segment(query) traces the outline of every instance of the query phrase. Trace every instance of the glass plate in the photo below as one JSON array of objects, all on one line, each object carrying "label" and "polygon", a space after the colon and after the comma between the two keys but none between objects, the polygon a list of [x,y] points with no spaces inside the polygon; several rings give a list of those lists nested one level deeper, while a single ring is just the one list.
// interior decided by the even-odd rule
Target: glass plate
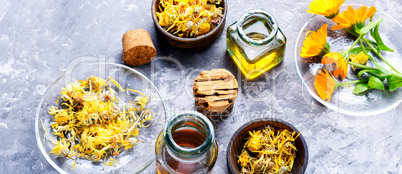
[{"label": "glass plate", "polygon": [[[67,72],[56,80],[47,90],[38,106],[35,121],[35,132],[38,145],[42,153],[49,163],[60,173],[139,173],[151,164],[155,158],[155,142],[158,135],[164,126],[166,118],[165,106],[157,89],[149,79],[137,71],[133,69],[123,65],[111,63],[94,63],[83,65]],[[138,139],[142,141],[132,148],[127,150],[123,150],[118,157],[114,158],[119,161],[116,167],[104,165],[103,160],[99,162],[92,162],[84,158],[77,158],[74,160],[58,157],[48,152],[52,151],[53,145],[50,138],[57,139],[51,132],[50,122],[52,121],[52,117],[48,112],[49,107],[54,106],[58,95],[60,95],[61,88],[69,84],[78,80],[83,80],[92,75],[107,79],[111,77],[118,81],[124,90],[125,87],[138,90],[142,92],[147,96],[151,96],[146,107],[151,109],[156,114],[151,122],[149,127],[141,128]],[[135,98],[135,95],[129,95],[116,89],[117,95],[120,99],[126,102],[131,101]],[[43,130],[41,120],[42,120],[47,130],[47,133]],[[71,169],[74,163],[76,163],[75,168]],[[46,138],[44,139],[44,134]]]},{"label": "glass plate", "polygon": [[[314,86],[314,77],[321,66],[320,62],[309,59],[302,58],[300,54],[307,31],[316,31],[324,24],[328,24],[328,36],[327,40],[331,46],[331,51],[334,52],[344,50],[351,46],[355,39],[349,36],[343,29],[332,31],[331,28],[335,23],[321,15],[315,15],[304,24],[299,33],[295,44],[294,55],[296,70],[304,86],[308,91],[312,97],[327,107],[344,114],[359,116],[367,116],[380,114],[390,110],[399,105],[402,101],[402,89],[400,88],[393,92],[377,90],[371,90],[361,95],[355,95],[352,93],[354,85],[341,87],[333,93],[331,100],[328,102],[321,99],[317,93]],[[382,52],[383,56],[396,68],[402,71],[402,57],[401,59],[402,43],[402,25],[392,17],[384,12],[378,10],[374,15],[373,21],[382,18],[383,20],[380,25],[379,32],[385,44],[394,50],[394,52]],[[340,7],[340,12],[346,10],[348,6],[352,6],[355,10],[364,5],[357,4],[345,4]],[[350,67],[348,73],[348,77],[344,80],[348,81],[357,79],[356,75]],[[379,64],[387,68],[391,69],[376,56],[372,54]],[[374,66],[369,60],[368,66]]]}]

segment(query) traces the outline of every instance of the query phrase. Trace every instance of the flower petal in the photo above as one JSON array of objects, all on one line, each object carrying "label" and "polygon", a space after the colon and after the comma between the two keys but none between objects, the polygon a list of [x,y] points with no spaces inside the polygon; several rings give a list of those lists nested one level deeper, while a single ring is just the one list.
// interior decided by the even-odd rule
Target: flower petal
[{"label": "flower petal", "polygon": [[338,61],[337,65],[337,69],[334,71],[333,75],[336,77],[340,75],[343,75],[341,76],[343,80],[346,77],[348,69],[348,65],[346,59],[342,58],[341,57]]},{"label": "flower petal", "polygon": [[363,6],[356,10],[351,6],[348,6],[348,10],[347,10],[333,18],[332,21],[338,24],[332,27],[332,30],[342,29],[343,28],[347,28],[351,30],[353,32],[355,32],[354,29],[357,24],[364,24],[364,21],[372,16],[376,11],[375,7],[370,7],[367,11],[367,6]]},{"label": "flower petal", "polygon": [[326,70],[322,71],[319,71],[317,75],[315,77],[314,85],[318,94],[319,95],[321,99],[326,100],[329,102],[334,91],[336,86],[336,82]]},{"label": "flower petal", "polygon": [[311,10],[307,10],[307,12],[315,14],[318,14],[323,15],[329,18],[334,16],[334,14],[337,14],[339,10],[339,8],[343,3],[346,0],[314,0],[310,3],[309,8]]},{"label": "flower petal", "polygon": [[327,43],[326,39],[327,37],[327,24],[324,24],[321,28],[316,31],[318,32],[312,31],[310,31],[308,35],[305,39],[303,43],[303,47],[301,49],[301,54],[300,52],[301,57],[302,57],[306,58],[320,55],[323,52],[325,52],[325,46]]}]

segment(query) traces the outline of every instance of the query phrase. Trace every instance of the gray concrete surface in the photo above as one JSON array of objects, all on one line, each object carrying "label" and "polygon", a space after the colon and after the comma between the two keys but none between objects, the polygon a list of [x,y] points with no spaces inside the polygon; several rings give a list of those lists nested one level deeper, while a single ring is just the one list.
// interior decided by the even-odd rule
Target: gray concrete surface
[{"label": "gray concrete surface", "polygon": [[[122,63],[122,47],[121,38],[129,29],[142,28],[150,32],[158,53],[156,59],[151,63],[133,68],[143,72],[152,79],[161,92],[166,102],[169,114],[182,110],[195,110],[192,94],[192,81],[203,69],[225,68],[234,73],[239,80],[241,87],[232,115],[216,125],[216,135],[220,151],[218,159],[213,173],[227,173],[226,158],[226,150],[229,139],[236,129],[249,120],[259,117],[267,116],[286,120],[300,130],[308,143],[309,151],[309,163],[305,173],[402,173],[401,159],[402,155],[402,105],[384,114],[367,117],[359,117],[343,115],[329,109],[314,100],[303,87],[296,73],[293,56],[294,43],[300,27],[313,15],[305,12],[311,0],[230,0],[226,26],[237,20],[244,12],[254,9],[264,9],[274,15],[288,40],[284,62],[261,78],[252,82],[244,81],[226,52],[226,32],[208,49],[198,52],[182,52],[174,50],[157,38],[150,13],[151,0],[87,1],[22,1],[0,0],[0,7],[0,173],[57,173],[45,159],[37,146],[34,130],[34,119],[37,106],[47,87],[64,72],[80,63],[102,61]],[[402,2],[394,0],[356,1],[347,0],[346,3],[364,3],[368,5],[374,5],[379,9],[385,11],[398,20],[402,20]],[[151,165],[144,173],[155,173],[155,163]]]}]

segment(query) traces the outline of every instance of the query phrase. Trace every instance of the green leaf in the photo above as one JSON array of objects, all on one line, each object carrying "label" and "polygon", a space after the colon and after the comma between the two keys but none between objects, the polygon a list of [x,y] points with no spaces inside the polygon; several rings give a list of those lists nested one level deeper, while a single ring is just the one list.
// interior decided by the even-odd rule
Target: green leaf
[{"label": "green leaf", "polygon": [[382,76],[390,76],[391,74],[391,72],[383,67],[376,63],[377,64],[375,64],[378,69],[383,73]]},{"label": "green leaf", "polygon": [[393,73],[392,75],[387,78],[389,89],[390,92],[392,92],[396,90],[397,88],[402,87],[402,75],[400,75]]},{"label": "green leaf", "polygon": [[380,19],[375,22],[371,22],[356,32],[358,32],[360,34],[365,34],[367,33],[378,24],[381,22],[382,22],[383,19]]},{"label": "green leaf", "polygon": [[349,55],[346,56],[348,57],[353,54],[354,55],[356,55],[363,51],[364,49],[368,51],[366,52],[370,52],[371,50],[371,48],[367,46],[366,48],[365,46],[363,50],[363,46],[358,46],[360,47],[356,47],[352,48],[349,52]]},{"label": "green leaf", "polygon": [[363,74],[368,72],[373,70],[367,69],[362,69],[364,70],[360,70],[358,74],[358,76],[360,79],[364,79],[362,77]]},{"label": "green leaf", "polygon": [[376,77],[382,81],[383,81],[390,75],[387,75],[383,73],[379,70],[367,69],[362,69],[364,70],[360,70],[358,74],[358,77],[361,79],[365,79],[361,76],[365,73],[366,73],[372,76]]},{"label": "green leaf", "polygon": [[381,37],[379,33],[379,29],[380,23],[378,23],[373,30],[370,31],[370,35],[374,38],[377,44],[377,49],[376,47],[377,51],[385,50],[384,51],[394,52],[394,50],[385,45],[381,38]]},{"label": "green leaf", "polygon": [[358,83],[355,87],[353,91],[353,94],[359,94],[368,90],[369,90],[369,88],[367,84],[363,82],[364,83]]},{"label": "green leaf", "polygon": [[374,38],[377,43],[382,43],[382,40],[379,34],[379,29],[378,31],[379,27],[379,24],[377,24],[374,29],[370,31],[370,35]]},{"label": "green leaf", "polygon": [[362,75],[365,73],[366,73],[372,76],[376,77],[382,81],[384,81],[386,77],[385,76],[380,70],[364,69],[360,71],[359,70],[358,77],[361,79],[363,79]]},{"label": "green leaf", "polygon": [[383,90],[385,89],[383,82],[378,78],[373,76],[370,76],[369,79],[368,83],[368,87],[371,88]]},{"label": "green leaf", "polygon": [[382,50],[392,52],[394,52],[394,50],[390,48],[383,43],[379,44],[377,47],[377,51],[381,51]]},{"label": "green leaf", "polygon": [[379,80],[383,82],[386,78],[386,76],[385,76],[379,71],[371,71],[367,72],[368,74],[378,78]]}]

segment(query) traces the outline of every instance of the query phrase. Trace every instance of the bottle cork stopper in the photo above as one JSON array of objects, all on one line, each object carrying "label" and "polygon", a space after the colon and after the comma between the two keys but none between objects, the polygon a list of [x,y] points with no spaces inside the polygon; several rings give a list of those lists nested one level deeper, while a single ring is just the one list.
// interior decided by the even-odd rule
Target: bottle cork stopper
[{"label": "bottle cork stopper", "polygon": [[123,35],[122,41],[123,45],[123,59],[126,64],[134,66],[135,65],[142,65],[151,61],[156,55],[156,50],[151,39],[151,37],[149,33],[145,30],[141,29],[135,29],[129,31]]},{"label": "bottle cork stopper", "polygon": [[208,71],[202,71],[198,77],[194,81],[193,92],[195,99],[195,103],[197,110],[202,113],[208,117],[212,120],[220,120],[225,118],[229,115],[232,110],[234,101],[236,99],[238,90],[238,84],[236,79],[231,72],[224,69],[215,69]]}]

